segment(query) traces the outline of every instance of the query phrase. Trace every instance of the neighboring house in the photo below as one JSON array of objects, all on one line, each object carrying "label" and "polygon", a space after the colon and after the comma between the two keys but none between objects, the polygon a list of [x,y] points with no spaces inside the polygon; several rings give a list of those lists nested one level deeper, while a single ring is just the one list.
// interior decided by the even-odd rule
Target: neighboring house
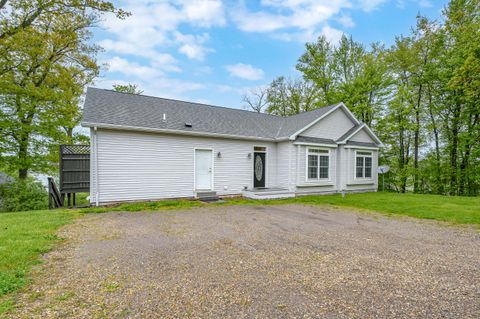
[{"label": "neighboring house", "polygon": [[378,150],[383,145],[367,125],[360,123],[343,103],[328,106],[289,117],[285,117],[189,102],[89,88],[87,92],[82,125],[91,129],[91,202],[97,204],[135,200],[149,200],[169,198],[191,198],[215,191],[218,196],[241,195],[253,198],[289,197],[298,195],[324,193],[377,191]]}]

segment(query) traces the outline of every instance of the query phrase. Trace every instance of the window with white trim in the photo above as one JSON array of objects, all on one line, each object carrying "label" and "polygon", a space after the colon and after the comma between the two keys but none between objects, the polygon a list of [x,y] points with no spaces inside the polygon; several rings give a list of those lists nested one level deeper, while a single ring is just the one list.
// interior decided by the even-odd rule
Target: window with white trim
[{"label": "window with white trim", "polygon": [[307,180],[329,180],[329,152],[328,150],[313,148],[307,148]]},{"label": "window with white trim", "polygon": [[371,178],[372,176],[372,152],[368,152],[358,151],[356,153],[356,178]]}]

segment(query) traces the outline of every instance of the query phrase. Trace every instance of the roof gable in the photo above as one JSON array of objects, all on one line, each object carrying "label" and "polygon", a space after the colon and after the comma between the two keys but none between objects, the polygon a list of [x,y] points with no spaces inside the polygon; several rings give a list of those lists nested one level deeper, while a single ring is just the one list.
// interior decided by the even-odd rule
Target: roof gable
[{"label": "roof gable", "polygon": [[380,140],[366,124],[362,123],[354,126],[336,141],[340,144],[345,144],[348,142],[371,143],[381,146],[383,145]]},{"label": "roof gable", "polygon": [[318,137],[322,138],[326,138],[336,140],[344,134],[344,133],[357,124],[345,113],[344,109],[340,107],[331,112],[313,125],[308,128],[301,133],[302,136]]},{"label": "roof gable", "polygon": [[[342,109],[345,113],[345,114],[355,125],[360,123],[347,107],[342,103],[341,103],[334,105],[330,106],[328,110],[316,118],[311,118],[310,122],[306,125],[293,133],[289,138],[294,141],[298,135],[302,134],[307,130],[319,122],[326,118],[332,113],[336,111],[338,109]],[[321,108],[324,109],[326,108]]]}]

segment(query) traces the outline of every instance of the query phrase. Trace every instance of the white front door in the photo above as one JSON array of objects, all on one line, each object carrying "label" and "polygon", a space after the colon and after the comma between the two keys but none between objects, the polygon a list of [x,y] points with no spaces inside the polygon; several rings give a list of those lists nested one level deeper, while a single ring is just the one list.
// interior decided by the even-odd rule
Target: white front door
[{"label": "white front door", "polygon": [[212,190],[212,181],[213,167],[212,158],[213,160],[212,154],[212,150],[206,150],[197,149],[195,152],[195,190]]}]

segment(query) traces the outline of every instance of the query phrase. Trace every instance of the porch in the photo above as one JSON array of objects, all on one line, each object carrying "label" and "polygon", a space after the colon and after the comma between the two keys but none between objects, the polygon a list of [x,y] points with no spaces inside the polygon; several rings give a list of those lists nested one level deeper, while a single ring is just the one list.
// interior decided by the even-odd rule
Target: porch
[{"label": "porch", "polygon": [[243,191],[242,190],[242,195],[247,198],[254,199],[269,199],[288,198],[295,197],[295,192],[289,190],[284,188],[273,187],[271,188],[259,188],[247,189]]}]

